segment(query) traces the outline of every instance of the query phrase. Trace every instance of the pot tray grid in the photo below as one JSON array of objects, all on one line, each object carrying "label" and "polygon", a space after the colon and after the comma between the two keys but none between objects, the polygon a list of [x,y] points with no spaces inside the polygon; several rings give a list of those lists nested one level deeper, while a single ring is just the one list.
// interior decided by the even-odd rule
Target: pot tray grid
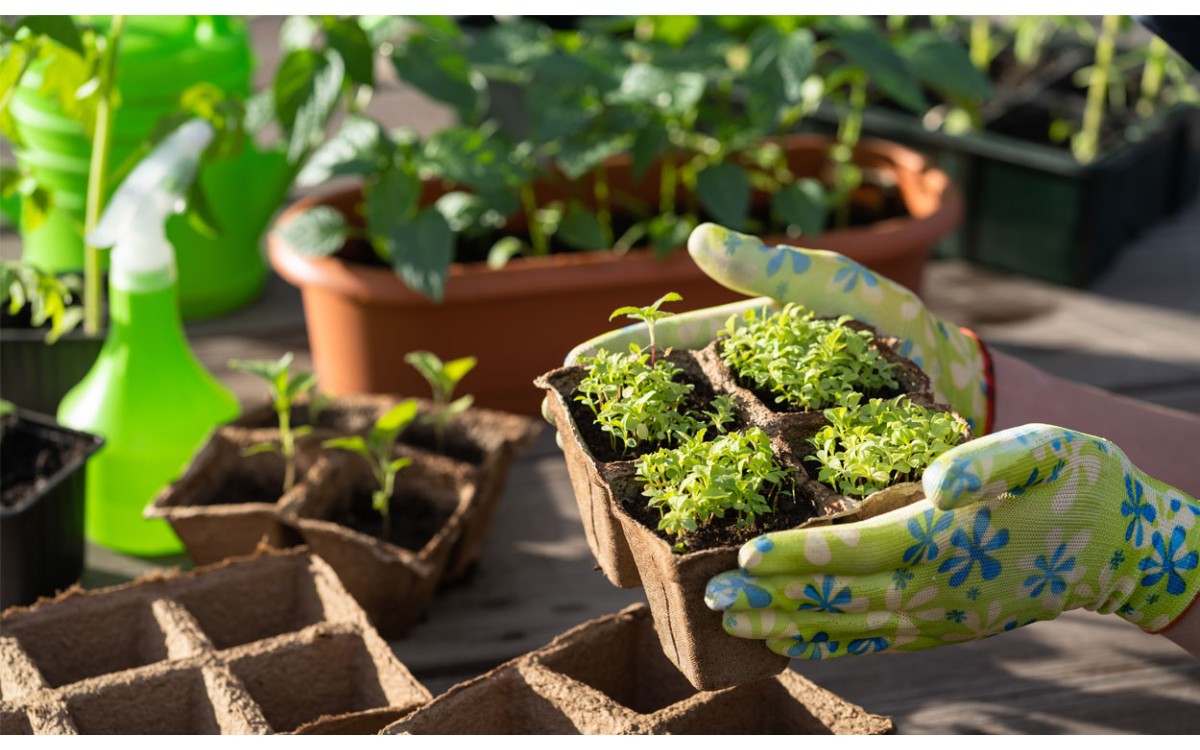
[{"label": "pot tray grid", "polygon": [[878,734],[893,732],[892,720],[870,713],[791,672],[712,692],[697,692],[659,649],[649,608],[637,603],[615,614],[593,620],[562,634],[546,646],[507,663],[476,679],[460,684],[383,730],[384,734]]},{"label": "pot tray grid", "polygon": [[26,608],[10,608],[0,619],[0,732],[7,734],[252,734],[323,731],[332,726],[373,732],[431,697],[396,658],[324,560],[302,549],[287,552],[268,551],[182,574],[152,575],[129,584],[90,592],[76,589]]}]

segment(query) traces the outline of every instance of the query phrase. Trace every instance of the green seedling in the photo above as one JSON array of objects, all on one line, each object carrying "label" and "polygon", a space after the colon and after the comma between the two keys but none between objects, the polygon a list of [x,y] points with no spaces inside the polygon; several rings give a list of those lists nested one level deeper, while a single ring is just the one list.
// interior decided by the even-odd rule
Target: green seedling
[{"label": "green seedling", "polygon": [[13,261],[0,261],[0,305],[7,304],[10,315],[15,315],[28,305],[31,325],[36,328],[50,323],[45,338],[46,344],[52,344],[79,324],[83,317],[83,307],[72,305],[78,277],[69,277],[64,280],[21,262]]},{"label": "green seedling", "polygon": [[445,452],[445,429],[450,420],[469,409],[475,398],[469,394],[453,400],[453,394],[459,383],[477,364],[476,357],[464,357],[443,363],[436,355],[427,351],[415,351],[406,355],[405,360],[422,374],[431,386],[434,406],[433,411],[428,420],[434,427],[436,445],[438,452]]},{"label": "green seedling", "polygon": [[[243,451],[244,456],[273,452],[281,455],[286,465],[282,492],[287,493],[295,485],[296,467],[296,441],[313,431],[312,424],[293,428],[291,424],[291,408],[297,399],[315,388],[317,381],[315,373],[303,372],[292,375],[290,370],[294,355],[289,351],[276,361],[266,360],[230,360],[227,365],[232,370],[254,374],[267,383],[273,408],[278,418],[280,437],[278,444],[272,441],[261,442],[246,447]],[[315,422],[314,404],[328,402],[315,396],[310,403],[310,415]]]},{"label": "green seedling", "polygon": [[372,506],[380,514],[382,521],[382,538],[390,538],[390,501],[395,489],[395,477],[398,472],[412,463],[412,459],[406,457],[394,458],[392,454],[397,437],[417,417],[418,405],[415,400],[409,399],[399,403],[377,419],[366,437],[359,435],[335,438],[323,442],[321,447],[348,451],[358,454],[368,463],[379,486],[372,492]]},{"label": "green seedling", "polygon": [[736,318],[730,318],[721,334],[724,338],[721,355],[726,364],[743,379],[761,390],[774,394],[776,402],[805,410],[814,410],[838,404],[850,393],[871,393],[886,388],[897,388],[898,382],[894,376],[895,365],[885,359],[873,345],[874,337],[869,331],[857,331],[843,325],[851,319],[846,315],[836,320],[819,319],[800,305],[790,304],[774,315],[754,310],[747,311],[739,326]]},{"label": "green seedling", "polygon": [[650,344],[650,362],[653,367],[655,363],[657,350],[655,336],[655,325],[658,320],[676,315],[672,312],[659,310],[660,306],[667,302],[682,301],[682,296],[674,292],[668,292],[650,305],[645,307],[627,306],[621,307],[613,311],[610,316],[610,321],[621,315],[631,319],[643,321],[648,328]]},{"label": "green seedling", "polygon": [[766,433],[756,427],[743,433],[731,432],[706,442],[703,430],[685,440],[678,448],[661,450],[641,457],[637,463],[637,479],[644,485],[643,494],[648,500],[647,505],[660,511],[659,529],[676,538],[731,515],[739,529],[753,525],[758,516],[774,511],[767,497],[768,485],[779,487],[786,477],[786,472],[775,459]]},{"label": "green seedling", "polygon": [[843,406],[824,410],[828,423],[809,441],[817,450],[805,458],[821,465],[817,478],[845,496],[862,497],[900,482],[915,481],[934,459],[960,442],[965,436],[960,423],[949,413],[927,409],[902,396],[891,400],[873,399],[862,405],[859,394],[852,394]]}]

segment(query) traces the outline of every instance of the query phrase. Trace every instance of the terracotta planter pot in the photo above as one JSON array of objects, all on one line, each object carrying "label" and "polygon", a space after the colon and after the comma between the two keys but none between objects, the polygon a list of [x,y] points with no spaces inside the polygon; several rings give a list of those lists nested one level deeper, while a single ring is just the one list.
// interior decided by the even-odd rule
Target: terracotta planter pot
[{"label": "terracotta planter pot", "polygon": [[560,635],[546,646],[503,665],[478,678],[459,685],[384,730],[384,734],[882,734],[895,731],[890,719],[869,713],[790,671],[739,687],[710,692],[697,692],[661,654],[648,609],[639,603],[616,614],[591,621]]},{"label": "terracotta planter pot", "polygon": [[1,719],[4,733],[57,734],[261,734],[281,732],[363,731],[371,734],[429,700],[430,694],[401,664],[324,560],[302,551],[238,559],[183,574],[156,575],[121,586],[89,592],[75,590],[32,607],[8,610],[1,619],[5,637],[0,640],[0,682],[4,687]]},{"label": "terracotta planter pot", "polygon": [[[580,365],[557,369],[539,378],[537,384],[548,392],[548,408],[559,435],[589,545],[606,577],[620,588],[645,588],[663,651],[697,689],[714,690],[776,674],[786,667],[788,659],[768,651],[761,642],[730,637],[721,626],[721,613],[710,610],[704,604],[705,586],[713,575],[737,567],[738,545],[677,554],[671,544],[629,512],[645,504],[634,460],[602,460],[596,457],[602,450],[589,444],[580,426],[593,419],[589,408],[575,401],[576,391],[586,372]],[[722,363],[715,341],[700,352],[677,352],[672,356],[693,358],[716,394],[727,393],[737,401],[737,419],[732,429],[762,428],[770,437],[777,460],[795,476],[795,493],[815,508],[815,516],[803,525],[830,523],[835,518],[863,519],[918,500],[921,485],[912,483],[899,484],[856,502],[819,483],[802,462],[811,449],[807,441],[826,423],[821,412],[777,412],[737,382],[735,375]],[[900,390],[917,402],[935,409],[929,380],[915,365],[893,353],[889,345],[895,340],[878,336],[881,354],[899,365]]]},{"label": "terracotta planter pot", "polygon": [[[296,253],[276,230],[268,236],[269,257],[278,274],[302,290],[310,345],[322,387],[332,394],[373,392],[420,393],[428,386],[402,358],[410,351],[428,348],[444,358],[473,355],[480,361],[471,386],[480,405],[521,414],[536,414],[541,400],[527,384],[540,373],[556,366],[573,346],[608,329],[608,316],[616,306],[653,300],[669,290],[681,293],[689,309],[706,307],[742,298],[707,278],[682,249],[661,262],[648,250],[632,250],[623,255],[599,252],[516,259],[495,271],[484,264],[452,264],[443,302],[438,304],[406,287],[390,269],[353,262],[337,256],[316,259]],[[917,291],[930,248],[957,226],[963,212],[959,195],[944,173],[931,167],[919,153],[884,141],[864,141],[855,160],[863,166],[892,170],[912,218],[886,220],[870,227],[826,232],[805,245],[839,251]],[[615,159],[607,169],[614,197],[631,196],[653,206],[658,195],[657,171],[651,170],[642,181],[633,180],[628,159]],[[804,134],[785,140],[789,163],[798,174],[817,175],[825,163],[829,140]],[[353,221],[362,221],[354,207],[362,200],[358,187],[298,201],[278,218],[276,229],[315,205],[331,205]],[[538,186],[539,200],[565,196],[588,200],[590,183]],[[427,184],[425,199],[434,200],[443,188]],[[767,237],[771,242],[790,242],[784,237]]]}]

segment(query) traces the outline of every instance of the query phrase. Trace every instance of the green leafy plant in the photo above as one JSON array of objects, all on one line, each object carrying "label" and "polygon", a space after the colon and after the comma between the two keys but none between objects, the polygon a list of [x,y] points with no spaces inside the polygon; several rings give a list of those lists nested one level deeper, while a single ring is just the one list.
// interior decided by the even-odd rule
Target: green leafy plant
[{"label": "green leafy plant", "polygon": [[405,360],[422,374],[431,386],[433,398],[433,411],[428,419],[434,428],[436,448],[440,452],[445,452],[445,429],[450,420],[469,409],[474,401],[474,397],[469,394],[453,400],[453,394],[459,383],[477,364],[477,358],[468,356],[443,363],[439,357],[429,351],[417,351],[406,354]]},{"label": "green leafy plant", "polygon": [[0,305],[7,304],[9,315],[16,315],[28,305],[31,325],[38,328],[49,322],[45,338],[47,344],[53,344],[58,338],[74,329],[83,317],[83,308],[73,304],[78,285],[78,277],[60,278],[23,263],[12,261],[0,261]]},{"label": "green leafy plant", "polygon": [[649,337],[649,345],[651,366],[655,363],[657,350],[655,338],[655,326],[657,321],[664,318],[674,316],[674,312],[658,310],[664,302],[682,301],[682,296],[674,292],[669,292],[647,307],[625,306],[617,309],[612,312],[609,319],[610,321],[621,315],[631,319],[643,321],[647,326]]},{"label": "green leafy plant", "polygon": [[928,409],[902,396],[890,400],[872,399],[863,404],[858,393],[846,399],[845,405],[824,410],[828,423],[809,441],[816,451],[805,458],[820,464],[818,479],[846,496],[862,497],[899,482],[915,481],[932,461],[965,438],[961,423],[950,413]]},{"label": "green leafy plant", "polygon": [[679,537],[721,519],[732,517],[737,528],[744,528],[753,524],[759,516],[774,511],[768,498],[770,487],[780,487],[787,474],[774,458],[768,436],[755,426],[743,433],[731,432],[708,441],[703,430],[689,437],[675,449],[665,449],[639,457],[635,477],[644,485],[643,494],[647,499],[647,506],[660,512],[659,529],[672,536]]},{"label": "green leafy plant", "polygon": [[[246,99],[205,82],[184,89],[171,111],[164,115],[119,164],[112,163],[113,116],[118,102],[118,56],[128,18],[116,14],[107,20],[76,21],[69,16],[27,16],[0,23],[0,133],[19,150],[24,144],[10,106],[21,80],[33,69],[40,69],[40,93],[60,106],[64,114],[80,126],[91,144],[82,232],[85,239],[83,278],[80,294],[83,329],[92,336],[100,331],[103,294],[102,252],[85,241],[100,219],[111,191],[159,142],[185,121],[199,116],[212,124],[217,134],[203,156],[203,163],[238,154],[253,135],[273,125],[278,128],[290,169],[289,182],[324,138],[328,122],[342,108],[365,107],[373,81],[371,58],[390,32],[379,20],[328,16],[291,18],[286,24],[281,42],[285,54],[268,89]],[[0,166],[0,192],[4,197],[21,196],[21,230],[30,232],[41,225],[56,202],[53,185],[29,170]],[[190,186],[186,202],[189,225],[206,236],[219,236],[222,230],[203,193],[199,179]]]},{"label": "green leafy plant", "polygon": [[[285,466],[283,493],[287,492],[294,486],[296,477],[296,441],[312,432],[312,424],[295,427],[291,426],[291,413],[293,405],[300,397],[313,391],[317,384],[315,373],[306,372],[290,373],[293,356],[289,351],[278,360],[229,360],[228,367],[233,370],[248,373],[258,376],[267,383],[272,404],[278,419],[280,438],[278,443],[271,441],[256,443],[244,449],[242,454],[247,456],[260,453],[273,452],[282,456]],[[319,407],[323,400],[314,396],[310,401],[310,407]],[[310,421],[315,421],[315,414],[310,412]]]},{"label": "green leafy plant", "polygon": [[399,435],[417,417],[418,405],[415,400],[409,399],[399,403],[377,418],[366,437],[359,435],[335,438],[322,442],[324,448],[349,451],[362,457],[369,465],[378,485],[372,493],[372,507],[380,514],[382,522],[382,538],[387,539],[391,535],[390,512],[390,503],[395,490],[395,478],[398,472],[412,463],[412,459],[405,457],[394,457],[394,446]]},{"label": "green leafy plant", "polygon": [[796,304],[788,304],[775,314],[753,310],[747,311],[739,323],[736,317],[730,319],[722,332],[721,357],[737,375],[758,389],[774,394],[775,402],[806,410],[814,410],[840,403],[853,393],[870,393],[899,386],[894,374],[895,366],[884,358],[873,344],[874,336],[868,331],[857,331],[844,325],[851,319],[847,316],[833,320],[816,318],[813,313]]}]

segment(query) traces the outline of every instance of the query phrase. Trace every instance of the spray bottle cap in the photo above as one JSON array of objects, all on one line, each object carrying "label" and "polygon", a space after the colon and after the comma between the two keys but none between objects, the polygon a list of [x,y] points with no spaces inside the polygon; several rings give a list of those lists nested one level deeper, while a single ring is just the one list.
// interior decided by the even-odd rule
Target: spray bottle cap
[{"label": "spray bottle cap", "polygon": [[194,177],[201,155],[214,136],[212,125],[200,119],[193,119],[180,127],[163,141],[135,167],[114,194],[97,226],[88,236],[88,242],[96,247],[113,247],[110,264],[110,283],[117,288],[130,291],[148,291],[172,285],[175,280],[174,252],[164,233],[168,217],[182,208],[187,189]]}]

